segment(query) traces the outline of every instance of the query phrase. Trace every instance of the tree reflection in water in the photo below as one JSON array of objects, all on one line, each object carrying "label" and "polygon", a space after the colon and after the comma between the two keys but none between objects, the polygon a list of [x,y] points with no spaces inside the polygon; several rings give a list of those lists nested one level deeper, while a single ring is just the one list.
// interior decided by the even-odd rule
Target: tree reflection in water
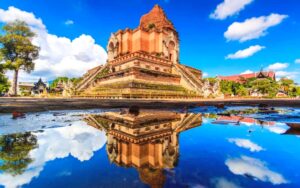
[{"label": "tree reflection in water", "polygon": [[178,137],[181,132],[201,125],[202,121],[202,115],[200,114],[179,113],[167,111],[160,111],[142,110],[137,113],[133,113],[129,110],[123,110],[120,112],[109,112],[98,115],[90,115],[85,118],[88,124],[106,132],[107,136],[107,140],[106,149],[109,160],[119,166],[126,167],[133,167],[137,169],[141,181],[153,187],[163,187],[166,179],[165,173],[165,169],[172,169],[178,164],[179,152],[179,144]]},{"label": "tree reflection in water", "polygon": [[29,132],[25,133],[12,134],[0,136],[0,158],[2,161],[0,165],[0,170],[4,172],[8,173],[14,176],[19,175],[25,172],[25,171],[28,166],[33,160],[29,155],[30,151],[37,147],[37,137]]}]

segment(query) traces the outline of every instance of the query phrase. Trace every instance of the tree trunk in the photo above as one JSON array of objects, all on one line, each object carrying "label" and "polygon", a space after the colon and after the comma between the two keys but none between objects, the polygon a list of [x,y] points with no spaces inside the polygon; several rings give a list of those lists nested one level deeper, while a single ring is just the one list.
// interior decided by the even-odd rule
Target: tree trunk
[{"label": "tree trunk", "polygon": [[14,73],[13,82],[12,93],[15,97],[18,93],[17,94],[18,81],[18,74],[19,70],[15,70]]}]

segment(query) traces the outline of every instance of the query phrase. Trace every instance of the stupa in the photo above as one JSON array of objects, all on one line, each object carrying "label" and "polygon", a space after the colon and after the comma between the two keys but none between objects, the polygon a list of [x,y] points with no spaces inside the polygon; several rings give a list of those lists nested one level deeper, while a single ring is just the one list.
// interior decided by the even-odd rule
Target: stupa
[{"label": "stupa", "polygon": [[151,11],[141,17],[139,26],[135,29],[128,29],[122,30],[112,33],[107,45],[108,57],[107,63],[102,66],[96,67],[89,71],[84,75],[83,79],[77,86],[78,95],[87,97],[90,96],[102,98],[190,98],[203,96],[202,72],[194,68],[180,64],[179,55],[179,36],[172,22],[167,17],[163,9],[156,4]]},{"label": "stupa", "polygon": [[134,168],[138,171],[140,180],[151,187],[163,187],[166,179],[165,174],[165,169],[173,169],[177,166],[179,157],[179,136],[182,132],[201,126],[202,122],[202,114],[184,113],[180,113],[165,111],[140,110],[138,114],[133,114],[129,112],[130,110],[123,109],[122,112],[108,112],[101,114],[86,115],[85,120],[87,124],[105,132],[107,137],[106,150],[109,161],[121,167]]}]

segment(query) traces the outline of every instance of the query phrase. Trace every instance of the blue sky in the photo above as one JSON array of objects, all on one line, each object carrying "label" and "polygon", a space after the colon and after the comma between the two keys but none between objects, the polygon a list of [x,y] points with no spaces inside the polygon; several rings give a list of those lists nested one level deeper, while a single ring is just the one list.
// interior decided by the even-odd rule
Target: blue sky
[{"label": "blue sky", "polygon": [[[192,66],[202,70],[210,76],[238,74],[247,71],[258,71],[262,68],[275,70],[278,76],[289,76],[300,82],[300,64],[295,63],[300,57],[299,43],[300,23],[299,0],[225,0],[178,0],[112,0],[108,1],[86,0],[25,0],[0,0],[0,20],[3,24],[9,20],[6,16],[13,17],[19,15],[31,21],[32,25],[37,26],[40,33],[47,38],[46,42],[40,37],[37,43],[43,41],[45,46],[50,46],[51,50],[43,52],[36,71],[29,77],[33,79],[40,77],[50,80],[56,76],[78,76],[84,70],[104,61],[105,55],[103,48],[99,54],[101,47],[106,48],[107,42],[111,33],[127,27],[134,28],[138,26],[140,17],[148,12],[156,3],[163,7],[168,17],[174,24],[180,36],[180,59],[181,63]],[[33,18],[21,15],[25,13],[31,13]],[[67,56],[60,53],[67,51],[71,53]],[[27,79],[29,75],[24,75],[20,78]],[[236,22],[237,26],[229,29]],[[253,19],[251,23],[245,20]],[[228,37],[224,36],[228,30]],[[67,49],[72,45],[72,50]],[[15,9],[9,10],[9,6]],[[86,66],[79,64],[84,62]],[[91,50],[94,53],[88,54]],[[97,57],[100,53],[101,58]],[[22,12],[17,14],[18,10]],[[240,50],[246,50],[237,53]]]}]

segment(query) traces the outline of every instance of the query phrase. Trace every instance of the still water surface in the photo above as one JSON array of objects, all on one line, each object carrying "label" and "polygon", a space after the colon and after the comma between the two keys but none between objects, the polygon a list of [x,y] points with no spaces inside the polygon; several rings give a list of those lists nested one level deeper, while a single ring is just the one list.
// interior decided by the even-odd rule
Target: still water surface
[{"label": "still water surface", "polygon": [[12,119],[10,114],[0,114],[0,187],[12,188],[17,187],[34,187],[38,188],[55,187],[159,187],[189,187],[202,188],[206,187],[227,188],[252,187],[300,187],[300,124],[300,109],[290,108],[261,109],[250,107],[227,107],[223,109],[218,109],[214,107],[201,107],[188,110],[171,110],[167,111],[153,110],[142,110],[129,113],[129,109],[107,110],[61,111],[26,114],[26,118]]}]

